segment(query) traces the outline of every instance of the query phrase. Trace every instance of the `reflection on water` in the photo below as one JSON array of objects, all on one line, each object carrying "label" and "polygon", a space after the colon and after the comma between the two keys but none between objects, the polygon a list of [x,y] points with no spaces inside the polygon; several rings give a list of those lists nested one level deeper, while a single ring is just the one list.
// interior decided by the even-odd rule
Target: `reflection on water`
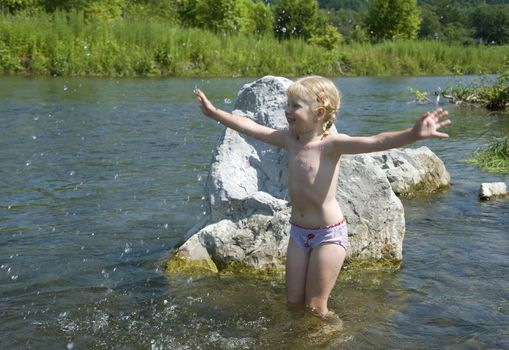
[{"label": "reflection on water", "polygon": [[[204,207],[203,189],[211,157],[222,128],[200,116],[192,93],[193,87],[204,89],[217,104],[227,109],[245,80],[143,80],[2,78],[0,82],[0,300],[1,335],[0,348],[67,349],[92,348],[213,349],[319,348],[341,349],[392,348],[509,348],[509,315],[508,248],[509,200],[479,202],[477,195],[480,182],[509,181],[509,176],[489,174],[464,161],[475,149],[509,133],[508,115],[466,107],[448,106],[453,122],[448,140],[429,140],[425,143],[444,160],[454,182],[448,192],[404,201],[407,223],[403,268],[397,272],[343,271],[329,304],[343,320],[340,329],[301,310],[289,310],[285,304],[284,277],[260,278],[241,276],[164,276],[164,258],[190,227],[203,216]],[[343,132],[360,135],[409,126],[417,116],[433,106],[415,106],[409,87],[431,92],[455,82],[452,77],[429,78],[347,78],[337,80],[343,94],[342,109],[337,125]]]}]

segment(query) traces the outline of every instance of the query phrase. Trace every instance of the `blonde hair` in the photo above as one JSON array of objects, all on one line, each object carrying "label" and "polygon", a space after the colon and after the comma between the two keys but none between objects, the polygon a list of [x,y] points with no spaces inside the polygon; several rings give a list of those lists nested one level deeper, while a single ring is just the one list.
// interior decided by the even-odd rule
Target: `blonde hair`
[{"label": "blonde hair", "polygon": [[325,120],[323,128],[323,136],[327,136],[336,118],[337,112],[340,107],[340,93],[332,81],[326,78],[319,76],[309,76],[300,79],[291,84],[287,92],[287,97],[294,97],[306,95],[311,98],[315,109],[323,108],[325,111]]}]

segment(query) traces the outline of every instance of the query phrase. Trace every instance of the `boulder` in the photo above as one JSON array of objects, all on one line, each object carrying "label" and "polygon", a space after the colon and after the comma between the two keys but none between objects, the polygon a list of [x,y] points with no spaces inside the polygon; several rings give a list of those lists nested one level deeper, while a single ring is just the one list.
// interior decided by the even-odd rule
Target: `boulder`
[{"label": "boulder", "polygon": [[[288,197],[287,190],[287,161],[286,152],[248,137],[230,129],[226,129],[219,141],[210,169],[206,190],[211,220],[215,222],[225,218],[232,218],[239,219],[260,211],[266,214],[272,214],[276,211],[284,208],[287,204]],[[287,127],[284,111],[286,104],[286,90],[292,82],[286,78],[267,76],[248,84],[244,85],[239,92],[232,114],[246,116],[261,124],[277,129],[283,129]]]},{"label": "boulder", "polygon": [[336,196],[340,204],[348,226],[350,249],[348,259],[367,260],[371,261],[382,260],[402,261],[403,240],[405,231],[404,208],[399,198],[395,195],[385,174],[368,154],[350,156],[342,156]]},{"label": "boulder", "polygon": [[[227,128],[221,137],[212,161],[206,187],[207,217],[188,232],[183,241],[173,252],[168,264],[168,272],[193,272],[208,271],[213,272],[235,270],[263,272],[283,270],[288,239],[290,210],[287,188],[287,152],[267,145]],[[431,163],[427,157],[437,158],[426,148],[414,154],[412,150],[384,152],[372,155],[342,156],[337,192],[337,197],[342,206],[349,231],[350,248],[348,261],[389,261],[398,262],[402,260],[402,248],[405,231],[404,208],[392,188],[424,187],[421,182],[433,176],[426,175]],[[291,83],[288,79],[268,76],[243,86],[237,97],[233,114],[244,115],[260,123],[279,129],[287,127],[284,111],[286,104],[286,90]],[[399,181],[398,174],[403,174],[409,168],[416,169],[416,174],[406,176],[405,181]]]},{"label": "boulder", "polygon": [[377,164],[385,173],[390,183],[393,190],[397,195],[411,197],[419,194],[435,192],[449,186],[451,179],[449,174],[442,160],[437,156],[427,147],[424,146],[416,149],[405,148],[403,149],[393,149],[388,151],[372,153],[368,155],[373,158]]},{"label": "boulder", "polygon": [[506,196],[509,194],[507,190],[507,185],[503,182],[499,182],[495,183],[482,183],[480,187],[479,197],[483,200],[488,200],[495,197]]}]

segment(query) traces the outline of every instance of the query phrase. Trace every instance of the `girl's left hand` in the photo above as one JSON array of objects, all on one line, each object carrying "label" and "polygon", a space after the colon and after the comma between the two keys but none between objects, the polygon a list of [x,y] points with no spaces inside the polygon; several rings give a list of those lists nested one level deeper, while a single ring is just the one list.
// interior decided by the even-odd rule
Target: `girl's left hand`
[{"label": "girl's left hand", "polygon": [[444,119],[444,117],[448,115],[448,112],[440,108],[439,108],[431,112],[426,112],[415,124],[412,131],[416,139],[419,140],[427,138],[446,138],[450,136],[446,133],[440,132],[438,130],[452,123],[449,119]]}]

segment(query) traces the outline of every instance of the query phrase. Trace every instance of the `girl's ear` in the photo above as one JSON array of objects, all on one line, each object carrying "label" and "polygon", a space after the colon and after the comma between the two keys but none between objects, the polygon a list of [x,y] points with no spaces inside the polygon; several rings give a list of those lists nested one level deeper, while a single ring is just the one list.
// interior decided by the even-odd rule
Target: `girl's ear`
[{"label": "girl's ear", "polygon": [[326,111],[325,107],[322,106],[317,108],[315,114],[315,118],[317,121],[321,120],[325,118]]}]

